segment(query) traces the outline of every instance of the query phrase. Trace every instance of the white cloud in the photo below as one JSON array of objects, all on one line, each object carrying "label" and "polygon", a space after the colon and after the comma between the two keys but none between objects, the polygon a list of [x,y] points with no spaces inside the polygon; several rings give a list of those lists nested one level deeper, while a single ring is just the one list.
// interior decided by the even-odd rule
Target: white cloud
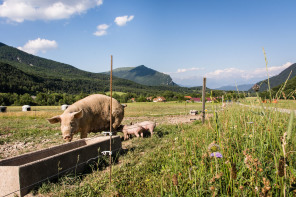
[{"label": "white cloud", "polygon": [[177,73],[182,73],[190,71],[195,71],[203,69],[201,68],[193,68],[195,67],[191,68],[179,69],[178,68]]},{"label": "white cloud", "polygon": [[98,6],[102,5],[103,0],[70,0],[72,1],[66,0],[3,0],[3,2],[0,6],[0,17],[6,18],[11,21],[18,22],[20,23],[26,20],[34,21],[35,20],[54,20],[65,19],[70,17],[75,14],[81,14],[85,12],[89,9]]},{"label": "white cloud", "polygon": [[[205,68],[200,68],[197,72],[191,70],[195,70],[191,68],[184,69],[180,69],[176,72],[168,73],[177,84],[181,84],[187,86],[198,86],[202,85],[202,78],[207,76],[207,86],[213,88],[217,88],[225,85],[229,85],[252,84],[267,78],[267,74],[265,66],[260,67],[262,68],[256,68],[252,70],[250,69],[241,69],[232,67],[232,68],[219,69],[209,72],[205,72]],[[276,66],[268,67],[268,70],[270,77],[278,74],[293,64],[290,61],[280,66]]]},{"label": "white cloud", "polygon": [[[262,78],[267,77],[267,75],[266,68],[264,67],[262,68],[257,68],[254,70],[244,70],[236,68],[233,68],[219,69],[212,72],[207,73],[204,75],[208,78],[215,78],[219,79],[234,78],[241,78],[249,80],[249,79],[258,78]],[[268,67],[268,70],[269,76],[273,76],[278,74],[285,69],[292,65],[292,63],[291,62],[287,62],[281,66],[278,66]]]},{"label": "white cloud", "polygon": [[95,32],[94,33],[95,36],[102,36],[107,34],[107,31],[106,31],[109,27],[110,26],[106,24],[102,24],[97,26],[97,31]]},{"label": "white cloud", "polygon": [[126,25],[126,23],[132,20],[133,20],[134,16],[133,15],[129,16],[128,15],[124,16],[116,17],[114,21],[118,26],[122,26]]},{"label": "white cloud", "polygon": [[58,46],[57,42],[54,40],[49,40],[37,38],[38,39],[33,40],[29,40],[23,47],[19,47],[17,48],[28,53],[32,54],[36,54],[40,51],[44,53],[48,50],[57,48]]}]

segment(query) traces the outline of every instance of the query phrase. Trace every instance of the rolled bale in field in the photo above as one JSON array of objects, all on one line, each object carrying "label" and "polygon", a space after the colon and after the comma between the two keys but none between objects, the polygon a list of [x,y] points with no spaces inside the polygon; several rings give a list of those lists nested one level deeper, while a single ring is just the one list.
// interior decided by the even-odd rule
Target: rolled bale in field
[{"label": "rolled bale in field", "polygon": [[[94,94],[84,98],[78,101],[71,105],[65,110],[63,114],[47,119],[51,124],[61,122],[61,129],[64,140],[70,142],[72,139],[74,134],[79,133],[81,138],[86,138],[89,132],[93,132],[110,131],[110,97],[105,95],[98,94]],[[112,111],[111,115],[112,119],[112,128],[114,132],[117,129],[121,122],[124,116],[124,107],[116,99],[112,98]]]},{"label": "rolled bale in field", "polygon": [[5,113],[3,112],[7,112],[7,107],[5,106],[0,106],[0,112]]},{"label": "rolled bale in field", "polygon": [[29,105],[26,105],[22,106],[22,111],[31,111],[31,106]]},{"label": "rolled bale in field", "polygon": [[69,106],[70,105],[65,104],[61,106],[61,110],[65,111]]},{"label": "rolled bale in field", "polygon": [[196,110],[190,110],[189,114],[192,115],[197,115],[198,113],[198,111]]}]

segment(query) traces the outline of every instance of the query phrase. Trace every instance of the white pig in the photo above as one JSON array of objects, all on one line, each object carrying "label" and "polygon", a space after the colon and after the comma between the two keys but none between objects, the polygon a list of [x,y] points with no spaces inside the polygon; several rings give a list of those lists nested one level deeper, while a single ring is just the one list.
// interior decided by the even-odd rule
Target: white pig
[{"label": "white pig", "polygon": [[124,134],[124,140],[125,140],[129,139],[129,135],[135,135],[137,137],[141,136],[143,139],[143,132],[146,130],[142,127],[137,125],[123,125],[125,126],[121,126],[123,134]]},{"label": "white pig", "polygon": [[155,126],[156,128],[156,123],[152,121],[144,121],[142,122],[134,124],[142,127],[145,129],[150,131],[152,137]]},{"label": "white pig", "polygon": [[[62,134],[65,141],[71,141],[74,134],[80,132],[80,138],[86,138],[88,133],[92,132],[109,131],[110,129],[110,97],[105,95],[98,94],[94,94],[84,98],[78,101],[71,105],[65,110],[63,114],[53,117],[47,120],[52,124],[60,122]],[[118,101],[113,98],[112,101],[112,127],[115,131],[120,124],[124,116],[124,107]]]}]

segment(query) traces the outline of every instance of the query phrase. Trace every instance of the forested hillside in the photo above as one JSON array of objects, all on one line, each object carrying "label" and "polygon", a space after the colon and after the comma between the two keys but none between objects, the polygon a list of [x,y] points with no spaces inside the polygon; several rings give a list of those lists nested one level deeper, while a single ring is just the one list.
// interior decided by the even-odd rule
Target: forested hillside
[{"label": "forested hillside", "polygon": [[[172,78],[168,75],[149,68],[143,65],[141,65],[137,67],[128,67],[118,68],[113,70],[113,75],[121,78],[130,80],[140,84],[154,86],[179,86],[173,82]],[[108,73],[105,74],[109,74],[109,71]]]},{"label": "forested hillside", "polygon": [[[109,75],[88,72],[80,70],[70,65],[65,64],[42,58],[29,54],[15,48],[6,45],[0,42],[1,82],[1,92],[8,93],[25,93],[36,94],[39,92],[53,92],[60,93],[77,94],[81,92],[87,93],[104,92],[109,91]],[[149,86],[141,85],[129,80],[113,77],[113,90],[123,92],[130,92],[147,95],[160,93],[166,90],[181,93],[189,93],[196,92],[196,89],[167,86]]]},{"label": "forested hillside", "polygon": [[[291,79],[296,76],[296,63],[293,64],[284,70],[279,74],[270,78],[269,80],[270,82],[270,87],[273,88],[277,86],[278,86],[286,81],[291,71],[292,71],[291,75],[289,79]],[[261,81],[256,84],[260,85],[260,90],[258,91],[263,91],[268,90],[268,79]],[[249,91],[252,91],[252,89],[249,89]]]}]

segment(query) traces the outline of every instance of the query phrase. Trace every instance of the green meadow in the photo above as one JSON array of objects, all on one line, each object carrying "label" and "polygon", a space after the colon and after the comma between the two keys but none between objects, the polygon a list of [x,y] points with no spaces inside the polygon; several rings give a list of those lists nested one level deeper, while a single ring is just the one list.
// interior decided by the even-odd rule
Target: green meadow
[{"label": "green meadow", "polygon": [[[201,110],[201,104],[197,103],[130,103],[126,109],[124,123],[128,122],[130,118],[134,120],[148,118],[157,121],[164,119],[169,121],[157,125],[154,137],[144,138],[133,138],[122,143],[125,154],[119,155],[117,161],[112,164],[112,182],[109,184],[109,169],[108,158],[102,158],[98,160],[97,166],[93,166],[92,171],[84,174],[72,174],[61,177],[57,180],[45,183],[31,193],[35,195],[52,196],[294,196],[296,192],[296,144],[294,116],[287,113],[281,113],[272,109],[254,108],[239,105],[234,103],[223,108],[221,104],[207,104],[207,114],[212,116],[203,125],[200,120],[187,123],[182,122],[173,124],[169,122],[170,118],[186,116],[191,109]],[[62,143],[59,125],[50,125],[45,119],[63,112],[57,107],[36,107],[36,111],[26,112],[19,112],[17,107],[12,107],[9,112],[0,114],[0,141],[2,145],[26,140],[31,143],[48,139],[43,146],[50,146]],[[255,105],[251,101],[249,105]],[[249,101],[241,101],[245,103]]]}]

